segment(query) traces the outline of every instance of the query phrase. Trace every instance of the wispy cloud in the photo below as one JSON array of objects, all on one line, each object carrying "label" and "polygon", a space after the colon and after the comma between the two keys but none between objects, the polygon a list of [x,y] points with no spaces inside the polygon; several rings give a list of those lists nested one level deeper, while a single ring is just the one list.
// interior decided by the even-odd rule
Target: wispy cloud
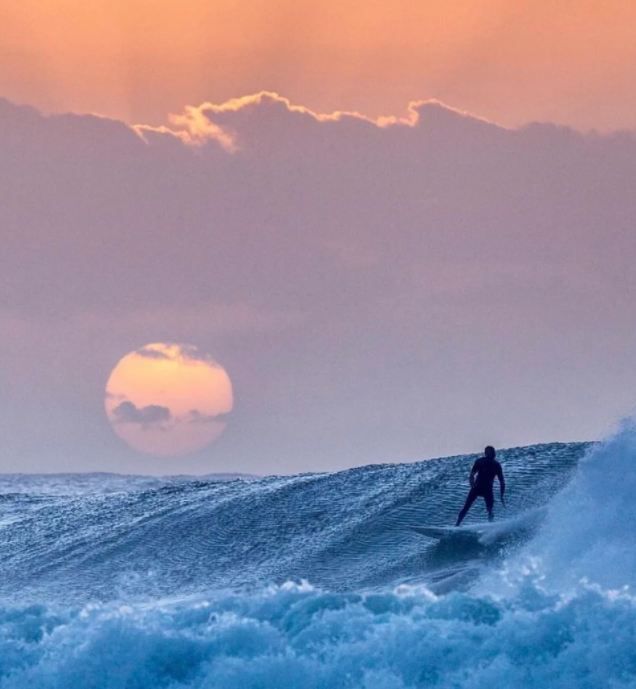
[{"label": "wispy cloud", "polygon": [[138,407],[131,401],[125,400],[113,408],[112,413],[112,419],[115,424],[136,424],[144,428],[152,427],[155,428],[160,427],[164,424],[171,421],[172,415],[168,407],[159,405],[147,405],[142,407]]},{"label": "wispy cloud", "polygon": [[229,414],[215,414],[217,415],[203,414],[197,408],[189,411],[186,419],[188,423],[197,424],[204,424],[225,422],[229,418]]}]

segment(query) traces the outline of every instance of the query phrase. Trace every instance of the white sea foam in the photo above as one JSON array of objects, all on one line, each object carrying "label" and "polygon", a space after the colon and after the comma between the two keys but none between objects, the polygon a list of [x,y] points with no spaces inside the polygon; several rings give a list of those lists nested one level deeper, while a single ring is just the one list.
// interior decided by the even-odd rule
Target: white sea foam
[{"label": "white sea foam", "polygon": [[589,689],[635,687],[636,680],[636,608],[629,598],[611,598],[599,591],[588,590],[566,600],[527,586],[514,600],[500,601],[457,593],[439,597],[414,593],[338,594],[288,586],[258,594],[214,596],[178,603],[135,606],[114,603],[75,609],[38,606],[0,611],[0,688],[5,689],[157,689],[338,688],[393,689],[411,687],[474,689],[485,687],[543,687]]}]

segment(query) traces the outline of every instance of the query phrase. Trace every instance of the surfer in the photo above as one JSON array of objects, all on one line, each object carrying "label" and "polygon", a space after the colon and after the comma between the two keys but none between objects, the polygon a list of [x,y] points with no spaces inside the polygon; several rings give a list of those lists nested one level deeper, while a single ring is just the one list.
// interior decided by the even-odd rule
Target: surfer
[{"label": "surfer", "polygon": [[493,520],[493,509],[494,505],[493,488],[494,480],[496,476],[499,482],[501,503],[505,506],[504,496],[505,490],[505,483],[502,468],[499,462],[495,459],[496,455],[495,449],[491,446],[487,446],[484,451],[484,456],[476,460],[471,470],[469,479],[471,487],[464,505],[457,518],[456,526],[459,526],[477,497],[483,497],[487,507],[489,521]]}]

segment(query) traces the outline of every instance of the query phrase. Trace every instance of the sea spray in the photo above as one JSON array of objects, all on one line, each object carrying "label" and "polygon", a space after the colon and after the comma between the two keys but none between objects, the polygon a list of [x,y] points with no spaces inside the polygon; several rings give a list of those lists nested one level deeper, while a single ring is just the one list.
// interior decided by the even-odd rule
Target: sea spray
[{"label": "sea spray", "polygon": [[0,609],[0,688],[5,689],[89,689],[185,689],[308,688],[371,689],[418,687],[469,689],[492,687],[549,687],[569,689],[634,688],[636,680],[636,609],[630,597],[611,597],[591,589],[565,601],[528,586],[515,599],[499,601],[458,592],[439,597],[421,592],[397,593],[337,594],[303,587],[285,586],[249,594],[217,594],[184,601],[125,605],[113,603],[61,609],[54,606]]},{"label": "sea spray", "polygon": [[636,584],[636,538],[633,531],[636,519],[636,423],[626,420],[615,435],[591,447],[582,458],[572,479],[548,504],[545,519],[537,535],[520,554],[511,559],[506,569],[508,575],[523,579],[530,576],[546,588],[565,594],[582,586],[599,586],[602,590],[630,592]]}]

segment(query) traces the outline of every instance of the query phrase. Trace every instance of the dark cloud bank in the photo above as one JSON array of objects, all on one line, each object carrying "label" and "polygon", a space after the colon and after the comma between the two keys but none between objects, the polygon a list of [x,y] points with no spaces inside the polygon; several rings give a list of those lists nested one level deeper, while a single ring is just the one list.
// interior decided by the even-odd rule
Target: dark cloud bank
[{"label": "dark cloud bank", "polygon": [[[593,437],[633,405],[635,337],[633,325],[636,278],[636,139],[629,132],[599,137],[541,123],[513,131],[431,104],[414,105],[414,120],[381,127],[354,115],[324,121],[268,95],[233,109],[203,108],[197,112],[210,137],[190,144],[171,131],[134,130],[120,122],[89,116],[47,116],[0,100],[0,209],[3,343],[1,393],[2,470],[111,469],[137,471],[287,471],[410,458],[471,449],[487,441],[503,444]],[[238,400],[228,432],[214,448],[173,466],[134,456],[110,433],[101,408],[104,382],[120,355],[161,340],[192,342],[224,364],[234,381]]]}]

